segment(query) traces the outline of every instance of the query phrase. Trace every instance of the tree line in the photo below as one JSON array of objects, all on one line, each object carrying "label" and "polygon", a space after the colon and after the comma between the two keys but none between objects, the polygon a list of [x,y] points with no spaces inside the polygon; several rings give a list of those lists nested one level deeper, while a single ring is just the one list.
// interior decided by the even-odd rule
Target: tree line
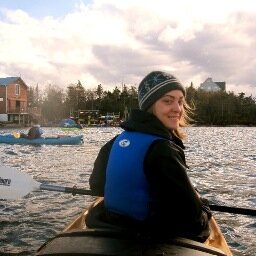
[{"label": "tree line", "polygon": [[[119,113],[122,119],[126,118],[128,113],[133,109],[138,108],[138,99],[137,88],[134,86],[121,85],[121,90],[116,86],[112,91],[108,90],[104,90],[100,83],[95,89],[86,89],[79,80],[77,84],[70,84],[65,91],[56,85],[49,85],[41,92],[38,87],[29,87],[29,107],[40,109],[42,118],[45,121],[57,122],[62,119],[70,116],[74,116],[79,110],[98,110],[99,115],[104,115],[107,113]],[[195,88],[192,83],[186,90],[186,99],[189,105],[193,107],[194,111],[193,118],[195,125],[216,125],[220,126],[225,125],[256,125],[256,99],[251,96],[246,97],[244,93],[240,93],[236,95],[232,92],[218,91],[220,92],[207,92]]]}]

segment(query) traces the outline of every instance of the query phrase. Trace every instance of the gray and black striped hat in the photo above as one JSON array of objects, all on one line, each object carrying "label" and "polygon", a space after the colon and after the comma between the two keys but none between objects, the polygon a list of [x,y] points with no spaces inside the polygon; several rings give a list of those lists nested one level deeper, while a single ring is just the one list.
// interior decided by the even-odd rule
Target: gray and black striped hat
[{"label": "gray and black striped hat", "polygon": [[165,72],[159,71],[154,71],[150,73],[140,82],[138,89],[138,94],[139,108],[142,110],[146,110],[156,101],[162,96],[166,93],[172,90],[181,90],[185,97],[185,89],[181,83],[177,80],[177,78],[172,75]]}]

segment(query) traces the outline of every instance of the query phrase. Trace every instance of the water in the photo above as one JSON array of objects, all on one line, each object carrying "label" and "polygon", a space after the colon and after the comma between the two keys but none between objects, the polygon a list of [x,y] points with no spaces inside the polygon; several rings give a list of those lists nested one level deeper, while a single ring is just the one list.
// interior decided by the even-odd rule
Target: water
[{"label": "water", "polygon": [[[256,179],[256,152],[255,148],[256,142],[256,127],[192,127],[187,129],[188,139],[185,144],[187,148],[186,150],[187,162],[190,167],[189,174],[193,182],[205,197],[214,203],[225,204],[233,207],[256,208],[256,193],[255,189]],[[48,239],[62,230],[65,226],[69,222],[94,200],[92,196],[74,195],[49,191],[35,191],[21,199],[10,201],[0,200],[0,255],[33,255],[38,247]],[[43,146],[15,145],[0,144],[0,165],[8,166],[27,173],[37,181],[69,187],[75,186],[88,189],[88,180],[97,154],[101,146],[108,140],[120,132],[121,128],[87,128],[83,130],[65,132],[58,128],[44,128],[45,135],[51,136],[59,134],[84,134],[84,141],[83,145]],[[249,256],[256,255],[256,218],[242,215],[215,212],[214,215],[220,226],[235,256]],[[0,133],[11,132],[15,129],[1,129]]]}]

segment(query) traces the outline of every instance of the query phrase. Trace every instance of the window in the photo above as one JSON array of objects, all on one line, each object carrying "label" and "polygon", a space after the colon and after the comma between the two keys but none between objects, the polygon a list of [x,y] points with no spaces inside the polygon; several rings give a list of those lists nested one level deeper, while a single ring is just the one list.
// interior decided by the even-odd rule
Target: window
[{"label": "window", "polygon": [[20,85],[18,84],[14,85],[16,86],[15,89],[15,93],[16,95],[20,95]]}]

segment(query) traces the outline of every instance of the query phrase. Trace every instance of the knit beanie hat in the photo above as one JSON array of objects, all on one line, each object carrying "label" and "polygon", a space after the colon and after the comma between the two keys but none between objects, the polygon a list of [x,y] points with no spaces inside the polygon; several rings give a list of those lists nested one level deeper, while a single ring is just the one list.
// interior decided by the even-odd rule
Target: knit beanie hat
[{"label": "knit beanie hat", "polygon": [[142,110],[146,110],[156,101],[166,93],[172,90],[181,90],[185,97],[185,89],[181,83],[172,75],[161,71],[154,71],[150,73],[140,82],[138,89],[138,94],[139,108]]}]

